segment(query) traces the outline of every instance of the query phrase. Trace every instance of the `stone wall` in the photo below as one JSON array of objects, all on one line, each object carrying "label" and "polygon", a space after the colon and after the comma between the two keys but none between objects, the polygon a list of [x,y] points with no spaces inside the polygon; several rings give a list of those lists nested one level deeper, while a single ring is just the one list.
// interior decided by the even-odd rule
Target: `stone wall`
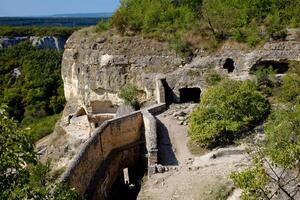
[{"label": "stone wall", "polygon": [[158,160],[158,156],[157,137],[157,132],[156,134],[157,127],[156,120],[154,116],[150,114],[151,113],[147,110],[145,110],[141,113],[143,113],[143,117],[145,129],[145,133],[146,145],[148,160],[148,177],[149,177],[155,173],[155,165],[157,164]]},{"label": "stone wall", "polygon": [[[121,147],[128,146],[128,149],[132,147],[129,145],[140,143],[141,134],[143,126],[143,121],[141,112],[136,112],[129,115],[118,118],[104,122],[100,127],[96,129],[94,133],[84,146],[80,152],[75,158],[66,172],[63,176],[63,181],[76,189],[80,194],[85,195],[89,195],[94,192],[89,189],[90,186],[93,181],[93,178],[98,171],[106,171],[107,166],[103,165],[103,163],[107,163],[114,152],[118,151]],[[112,171],[119,171],[118,165],[110,165],[109,168]],[[113,180],[118,174],[111,173],[108,180]],[[110,182],[105,183],[104,181],[102,188],[109,188]],[[124,161],[130,162],[133,160],[127,159]],[[89,190],[89,194],[87,194],[88,188]],[[134,154],[130,156],[135,157]],[[93,183],[94,185],[97,183]]]},{"label": "stone wall", "polygon": [[145,110],[134,112],[128,115],[106,121],[100,127],[96,129],[92,136],[83,147],[79,154],[75,158],[63,176],[62,181],[74,188],[88,199],[106,199],[110,189],[122,169],[135,165],[140,156],[140,145],[146,141],[146,148],[148,152],[148,169],[150,174],[155,173],[155,165],[157,161],[156,121],[153,115],[159,114],[166,109],[166,104],[157,104]]}]

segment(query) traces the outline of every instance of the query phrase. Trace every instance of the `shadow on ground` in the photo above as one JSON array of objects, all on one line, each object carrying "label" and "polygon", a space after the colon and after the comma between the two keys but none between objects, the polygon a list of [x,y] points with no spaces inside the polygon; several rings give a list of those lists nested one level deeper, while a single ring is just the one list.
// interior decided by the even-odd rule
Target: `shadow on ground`
[{"label": "shadow on ground", "polygon": [[158,147],[158,163],[164,165],[178,165],[179,163],[175,155],[171,141],[167,127],[158,119],[157,120],[157,133],[158,139],[157,137]]}]

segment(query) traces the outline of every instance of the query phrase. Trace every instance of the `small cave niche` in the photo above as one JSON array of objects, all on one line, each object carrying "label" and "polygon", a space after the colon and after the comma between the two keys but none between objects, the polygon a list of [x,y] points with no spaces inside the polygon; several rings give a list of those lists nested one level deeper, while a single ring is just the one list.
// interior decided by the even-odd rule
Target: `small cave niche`
[{"label": "small cave niche", "polygon": [[263,69],[267,69],[272,68],[276,74],[282,74],[286,73],[289,69],[289,63],[286,61],[259,61],[250,69],[250,73],[252,73],[252,74],[259,70]]},{"label": "small cave niche", "polygon": [[231,73],[235,70],[234,61],[234,60],[230,58],[227,58],[225,61],[224,66],[223,64],[223,69],[225,69],[229,72],[227,73]]},{"label": "small cave niche", "polygon": [[84,108],[82,107],[76,112],[75,117],[78,117],[82,116],[87,115],[87,114]]},{"label": "small cave niche", "polygon": [[200,101],[201,89],[196,87],[192,88],[183,88],[179,89],[180,97],[180,103],[189,103],[187,102],[199,103]]},{"label": "small cave niche", "polygon": [[104,101],[93,101],[91,102],[92,114],[96,114],[111,113],[116,113],[117,109],[117,106],[113,105],[111,101],[106,100]]}]

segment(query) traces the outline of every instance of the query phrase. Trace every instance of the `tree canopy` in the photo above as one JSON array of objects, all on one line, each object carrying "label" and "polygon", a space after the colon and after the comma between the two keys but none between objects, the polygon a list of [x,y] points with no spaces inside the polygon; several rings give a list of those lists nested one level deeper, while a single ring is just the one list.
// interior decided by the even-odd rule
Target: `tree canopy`
[{"label": "tree canopy", "polygon": [[206,90],[202,97],[199,105],[195,111],[193,111],[189,119],[189,134],[194,141],[199,142],[202,146],[209,147],[213,147],[219,144],[227,144],[233,140],[238,132],[250,125],[264,118],[264,117],[268,111],[269,107],[267,102],[263,95],[256,91],[256,85],[249,81],[244,82],[225,79],[224,80]]}]

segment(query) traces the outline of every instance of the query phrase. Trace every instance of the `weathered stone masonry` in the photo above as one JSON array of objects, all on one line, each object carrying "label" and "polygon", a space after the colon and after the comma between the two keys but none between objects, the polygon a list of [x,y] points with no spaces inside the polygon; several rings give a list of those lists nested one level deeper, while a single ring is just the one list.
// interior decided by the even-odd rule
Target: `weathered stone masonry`
[{"label": "weathered stone masonry", "polygon": [[72,163],[63,176],[63,182],[68,184],[76,189],[79,193],[83,195],[88,199],[106,199],[109,191],[112,185],[115,181],[120,171],[124,168],[135,165],[138,160],[140,152],[139,147],[143,142],[143,134],[145,134],[146,146],[148,153],[148,162],[150,173],[154,173],[154,166],[157,161],[156,127],[155,118],[150,114],[156,114],[165,109],[165,104],[158,104],[144,111],[138,111],[122,117],[106,121],[100,127],[96,129],[91,138],[89,139],[80,152],[75,158]]}]

